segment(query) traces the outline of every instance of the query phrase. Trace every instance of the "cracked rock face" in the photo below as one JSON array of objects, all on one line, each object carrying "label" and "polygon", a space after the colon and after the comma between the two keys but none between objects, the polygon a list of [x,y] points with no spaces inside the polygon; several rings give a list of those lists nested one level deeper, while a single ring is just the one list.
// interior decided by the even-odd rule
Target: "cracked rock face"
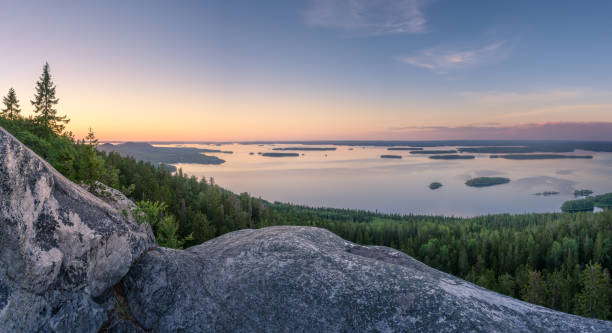
[{"label": "cracked rock face", "polygon": [[[25,331],[66,332],[68,328],[80,332],[97,332],[108,316],[95,299],[101,297],[126,274],[134,261],[146,250],[156,245],[149,225],[139,225],[125,216],[122,210],[127,199],[123,197],[116,204],[104,202],[64,177],[43,160],[0,127],[0,332]],[[113,197],[121,194],[113,192]]]},{"label": "cracked rock face", "polygon": [[402,253],[386,247],[360,246],[346,241],[324,229],[305,227],[269,227],[264,229],[236,231],[183,251],[159,248],[147,252],[132,268],[122,282],[133,317],[146,329],[155,332],[345,332],[597,332],[612,331],[612,323],[570,315],[530,304],[492,292],[429,267]]}]

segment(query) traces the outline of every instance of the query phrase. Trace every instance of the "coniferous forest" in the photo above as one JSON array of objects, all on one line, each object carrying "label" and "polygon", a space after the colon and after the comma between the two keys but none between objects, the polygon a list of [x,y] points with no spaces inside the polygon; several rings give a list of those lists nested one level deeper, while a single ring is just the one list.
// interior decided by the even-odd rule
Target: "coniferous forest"
[{"label": "coniferous forest", "polygon": [[57,114],[58,101],[49,66],[45,64],[32,101],[35,116],[23,117],[17,93],[11,88],[3,101],[0,117],[0,125],[49,162],[60,172],[76,183],[82,184],[98,195],[104,196],[100,183],[120,190],[138,204],[140,210],[152,226],[160,246],[183,248],[198,244],[228,232],[246,228],[259,228],[274,225],[299,225],[325,228],[348,240],[361,244],[389,246],[404,252],[431,266],[500,293],[562,311],[602,319],[612,319],[612,286],[609,273],[612,266],[612,211],[513,215],[493,215],[465,218],[433,216],[387,215],[364,211],[305,207],[280,203],[270,203],[245,193],[236,194],[222,188],[211,179],[200,179],[159,166],[111,153],[99,152],[93,130],[86,138],[78,139],[64,129],[69,118]]}]

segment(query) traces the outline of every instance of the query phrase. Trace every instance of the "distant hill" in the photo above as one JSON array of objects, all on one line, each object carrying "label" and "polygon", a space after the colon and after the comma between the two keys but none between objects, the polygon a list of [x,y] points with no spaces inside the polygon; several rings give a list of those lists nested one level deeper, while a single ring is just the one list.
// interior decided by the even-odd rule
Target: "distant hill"
[{"label": "distant hill", "polygon": [[157,147],[153,146],[148,143],[136,142],[128,142],[115,145],[108,143],[102,144],[98,146],[98,151],[109,152],[116,152],[123,156],[129,156],[142,161],[160,164],[192,163],[197,164],[221,164],[226,161],[215,156],[211,156],[203,154],[207,152],[211,153],[232,153],[219,150],[204,149],[189,147]]}]

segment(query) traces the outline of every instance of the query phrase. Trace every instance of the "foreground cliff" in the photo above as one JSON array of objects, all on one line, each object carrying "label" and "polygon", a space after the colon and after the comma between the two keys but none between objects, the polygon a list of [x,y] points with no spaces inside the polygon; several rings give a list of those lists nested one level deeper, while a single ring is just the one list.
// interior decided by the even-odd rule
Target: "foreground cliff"
[{"label": "foreground cliff", "polygon": [[487,290],[431,268],[400,252],[386,247],[360,246],[346,241],[323,229],[307,227],[270,227],[265,229],[236,231],[183,251],[158,248],[147,253],[132,268],[122,283],[133,315],[144,328],[157,332],[203,332],[212,331],[235,332],[274,332],[307,331],[318,332],[363,331],[492,332],[597,332],[612,331],[612,323],[573,316],[516,300]]},{"label": "foreground cliff", "polygon": [[323,229],[304,227],[273,227],[233,232],[183,251],[156,247],[149,226],[136,224],[128,212],[135,206],[119,193],[111,191],[111,198],[102,201],[66,179],[0,128],[0,332],[210,332],[368,331],[487,332],[612,332],[612,323],[569,315],[526,303],[492,292],[431,268],[402,253],[386,247],[365,247],[348,242]]},{"label": "foreground cliff", "polygon": [[0,128],[0,332],[96,332],[108,321],[114,305],[110,290],[128,271],[133,262],[146,250],[156,245],[149,226],[140,226],[123,213],[132,203],[121,199],[121,194],[112,193],[115,200],[104,202],[62,176],[48,164],[6,132]]}]

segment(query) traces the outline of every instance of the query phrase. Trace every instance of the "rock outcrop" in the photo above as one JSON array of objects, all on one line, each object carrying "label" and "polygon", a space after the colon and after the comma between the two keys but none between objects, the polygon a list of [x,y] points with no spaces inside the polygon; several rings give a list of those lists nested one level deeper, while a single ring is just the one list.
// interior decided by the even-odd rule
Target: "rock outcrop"
[{"label": "rock outcrop", "polygon": [[482,288],[429,267],[405,254],[387,247],[362,246],[346,241],[326,230],[312,227],[269,227],[264,229],[236,231],[183,251],[160,248],[147,252],[132,268],[122,282],[132,314],[143,327],[154,332],[460,332],[612,332],[612,323],[570,315],[520,301]]},{"label": "rock outcrop", "polygon": [[131,202],[117,192],[112,192],[114,200],[105,202],[65,178],[47,163],[5,131],[0,128],[0,332],[97,332],[108,319],[108,313],[114,305],[108,299],[109,290],[126,274],[135,260],[148,249],[156,245],[149,225],[138,225],[125,210]]}]

